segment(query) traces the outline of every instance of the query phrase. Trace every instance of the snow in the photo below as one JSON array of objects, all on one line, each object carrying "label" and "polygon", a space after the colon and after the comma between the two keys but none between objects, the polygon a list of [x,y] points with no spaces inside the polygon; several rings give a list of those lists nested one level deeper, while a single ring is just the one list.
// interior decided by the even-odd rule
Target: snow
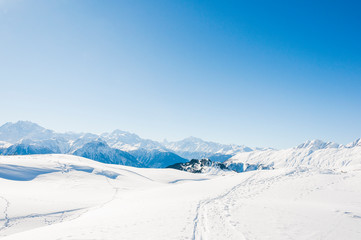
[{"label": "snow", "polygon": [[46,129],[34,123],[27,121],[19,121],[15,123],[14,124],[9,122],[1,126],[0,127],[0,139],[7,142],[12,143],[19,141],[24,138],[33,138],[39,140],[50,138],[54,133],[53,131],[49,130]]},{"label": "snow", "polygon": [[304,143],[296,147],[300,149],[303,148],[307,148],[311,150],[316,150],[328,148],[339,148],[340,146],[339,144],[331,142],[324,142],[318,139],[314,139],[316,140],[311,140],[307,141]]},{"label": "snow", "polygon": [[243,166],[243,168],[247,166],[259,166],[275,168],[277,169],[287,167],[309,166],[321,168],[334,169],[344,169],[356,167],[356,168],[361,167],[361,146],[356,144],[350,144],[347,146],[338,145],[331,143],[323,143],[319,141],[309,141],[304,144],[299,145],[298,147],[281,150],[276,150],[256,151],[244,153],[239,153],[225,162],[226,166]]},{"label": "snow", "polygon": [[4,141],[0,141],[0,148],[7,148],[11,146],[13,144]]},{"label": "snow", "polygon": [[[352,153],[343,150],[326,164],[320,164],[300,166],[286,164],[277,169],[223,174],[193,174],[172,169],[150,169],[104,164],[87,159],[70,155],[0,156],[0,235],[5,240],[44,239],[168,239],[323,239],[361,239],[361,169],[358,164],[337,161],[337,157],[353,156],[358,150],[356,146]],[[318,151],[337,151],[337,147]]]}]

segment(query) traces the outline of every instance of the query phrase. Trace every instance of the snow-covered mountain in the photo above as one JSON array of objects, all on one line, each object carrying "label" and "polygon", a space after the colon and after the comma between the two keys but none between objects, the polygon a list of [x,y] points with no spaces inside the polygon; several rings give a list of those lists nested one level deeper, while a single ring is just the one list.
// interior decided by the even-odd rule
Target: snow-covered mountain
[{"label": "snow-covered mountain", "polygon": [[0,154],[5,155],[20,155],[39,154],[47,154],[54,153],[50,148],[41,146],[39,145],[29,144],[17,143],[5,148],[0,149]]},{"label": "snow-covered mountain", "polygon": [[[170,150],[163,144],[143,139],[134,134],[120,131],[99,135],[87,133],[79,134],[54,133],[35,126],[41,133],[37,133],[26,123],[28,128],[22,136],[19,124],[15,124],[14,131],[8,123],[5,131],[8,135],[1,133],[0,152],[9,155],[43,153],[58,153],[26,156],[0,156],[0,238],[8,240],[37,239],[120,239],[142,239],[146,236],[151,239],[275,239],[360,239],[361,197],[361,139],[345,145],[317,140],[308,141],[293,148],[282,150],[254,150],[248,152],[240,147],[211,143],[196,139]],[[210,160],[187,160],[173,153],[182,149],[199,154],[212,154],[220,158],[228,154],[231,158],[223,163],[216,163]],[[172,169],[135,168],[123,165],[155,167],[170,165]],[[238,173],[223,169],[232,169],[243,173]],[[265,171],[251,171],[251,170],[268,169]]]},{"label": "snow-covered mountain", "polygon": [[155,168],[163,168],[176,163],[181,163],[188,162],[188,160],[181,157],[171,152],[155,149],[151,150],[147,150],[143,148],[139,148],[139,149],[131,151],[129,153],[136,157],[139,162],[146,166],[152,167]]},{"label": "snow-covered mountain", "polygon": [[254,150],[250,148],[242,145],[237,145],[231,144],[227,145],[203,140],[199,138],[194,137],[190,137],[183,140],[174,142],[170,142],[164,141],[163,144],[167,149],[171,150],[180,156],[189,159],[197,159],[208,158],[215,161],[223,161],[241,152],[249,152]]},{"label": "snow-covered mountain", "polygon": [[361,138],[358,139],[353,142],[346,145],[345,146],[345,147],[350,148],[357,146],[360,146],[361,148]]},{"label": "snow-covered mountain", "polygon": [[8,122],[0,127],[0,137],[1,141],[7,142],[10,143],[15,143],[23,139],[27,139],[40,140],[52,138],[54,136],[54,132],[50,130],[46,129],[42,127],[37,124],[27,121],[19,121],[15,123],[12,123]]},{"label": "snow-covered mountain", "polygon": [[144,165],[138,161],[135,157],[128,153],[124,151],[118,149],[112,148],[105,142],[99,140],[97,141],[93,141],[85,144],[80,148],[76,150],[73,154],[79,156],[95,160],[99,162],[106,163],[130,166],[139,167],[144,167]]},{"label": "snow-covered mountain", "polygon": [[[87,156],[92,159],[97,160],[114,157],[114,149],[126,152],[136,158],[137,164],[131,158],[126,161],[129,164],[142,165],[148,167],[165,167],[177,163],[184,163],[191,159],[196,158],[200,159],[205,158],[209,158],[214,161],[222,162],[226,160],[240,152],[244,152],[253,151],[253,149],[239,145],[228,145],[205,141],[198,138],[192,137],[176,142],[159,142],[142,138],[135,134],[124,131],[118,130],[108,133],[104,133],[99,135],[90,133],[58,133],[44,128],[34,123],[27,121],[19,121],[15,123],[7,123],[0,127],[0,154],[7,155],[38,154],[52,153],[71,154],[82,152],[82,156]],[[102,149],[102,153],[109,156],[103,158],[97,155],[99,149],[96,144],[90,144],[86,146],[86,155],[84,151],[85,144],[100,141],[106,143],[107,147]],[[123,160],[111,162],[124,162]]]},{"label": "snow-covered mountain", "polygon": [[302,167],[302,166],[333,169],[356,165],[361,165],[361,141],[359,139],[354,142],[346,145],[342,145],[331,142],[324,142],[320,140],[316,140],[308,141],[293,148],[281,150],[272,150],[258,151],[239,153],[225,162],[226,165],[231,168],[240,172],[257,169],[264,169],[290,167]]},{"label": "snow-covered mountain", "polygon": [[140,167],[154,167],[158,168],[163,167],[179,162],[186,162],[187,160],[177,155],[169,150],[160,143],[147,139],[141,139],[138,135],[119,130],[116,130],[110,133],[104,133],[100,135],[89,133],[57,133],[51,130],[48,130],[34,123],[26,121],[20,121],[15,123],[7,123],[0,127],[0,154],[5,155],[49,154],[51,153],[64,154],[72,154],[85,157],[102,162]]},{"label": "snow-covered mountain", "polygon": [[198,138],[192,137],[176,142],[159,142],[142,138],[135,134],[119,130],[98,135],[90,133],[58,133],[44,128],[34,123],[26,121],[21,121],[14,123],[7,123],[0,127],[0,155],[53,154],[74,154],[102,162],[129,165],[129,166],[163,168],[176,163],[185,163],[192,159],[199,159],[208,158],[215,162],[223,162],[232,169],[238,171],[245,171],[263,168],[277,168],[291,166],[340,167],[361,162],[361,140],[359,139],[349,144],[345,145],[317,140],[308,141],[293,148],[281,150],[267,149],[254,149],[240,145],[229,145],[206,141]]},{"label": "snow-covered mountain", "polygon": [[138,135],[124,131],[118,130],[116,130],[110,133],[104,133],[99,136],[106,141],[111,147],[119,149],[125,151],[132,151],[140,149],[144,149],[151,150],[155,149],[162,150],[167,150],[164,146],[159,143],[158,142],[147,139],[143,139],[138,136]]}]

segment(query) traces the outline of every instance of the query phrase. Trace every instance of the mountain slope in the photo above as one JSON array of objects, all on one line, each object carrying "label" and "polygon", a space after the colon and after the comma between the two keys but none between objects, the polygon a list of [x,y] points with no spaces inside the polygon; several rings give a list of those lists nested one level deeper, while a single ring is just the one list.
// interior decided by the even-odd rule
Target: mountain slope
[{"label": "mountain slope", "polygon": [[166,148],[158,142],[147,139],[143,139],[138,136],[138,135],[124,131],[118,130],[116,130],[110,133],[104,133],[99,136],[106,141],[111,147],[119,149],[125,151],[131,151],[139,149],[144,149],[151,150],[155,149],[162,150],[166,150]]},{"label": "mountain slope", "polygon": [[87,158],[103,163],[124,165],[128,166],[143,167],[144,165],[137,161],[135,157],[128,153],[120,150],[112,148],[106,143],[102,141],[98,140],[99,141],[95,141],[87,143],[83,146],[75,151],[73,154],[79,156]]},{"label": "mountain slope", "polygon": [[29,122],[20,121],[15,123],[7,123],[0,128],[0,154],[7,155],[21,155],[36,154],[57,153],[78,155],[102,162],[140,167],[164,167],[174,163],[188,161],[171,152],[158,142],[141,138],[135,134],[119,130],[116,130],[111,133],[106,133],[99,135],[88,133],[76,134],[78,133],[59,133],[43,128],[36,124]]},{"label": "mountain slope", "polygon": [[18,144],[14,144],[7,148],[2,150],[1,153],[3,155],[20,155],[39,154],[45,154],[56,153],[49,148],[28,144],[24,144],[20,143]]},{"label": "mountain slope", "polygon": [[137,160],[145,166],[155,168],[164,168],[170,165],[177,163],[181,163],[188,162],[188,160],[181,157],[171,152],[163,151],[155,149],[153,150],[139,149],[137,150],[130,151],[130,152]]},{"label": "mountain slope", "polygon": [[232,156],[240,152],[249,152],[254,150],[246,146],[236,145],[231,145],[221,144],[213,142],[205,141],[199,138],[190,137],[180,141],[174,142],[165,142],[163,143],[166,147],[174,152],[183,158],[192,159],[211,158],[209,157],[216,156],[221,157],[223,160],[227,158],[227,156]]},{"label": "mountain slope", "polygon": [[345,146],[330,142],[323,142],[319,140],[313,140],[299,145],[299,146],[293,148],[282,150],[276,150],[256,151],[245,153],[240,153],[226,161],[225,164],[229,167],[235,170],[240,171],[254,170],[260,168],[266,169],[273,168],[296,167],[308,166],[320,168],[330,168],[328,169],[341,168],[351,166],[357,166],[361,165],[361,146],[358,139],[355,144],[350,144]]},{"label": "mountain slope", "polygon": [[[48,130],[34,123],[24,121],[20,121],[15,123],[7,123],[0,127],[0,154],[9,155],[36,154],[52,153],[73,154],[79,155],[100,161],[118,164],[136,164],[134,166],[157,167],[157,168],[164,167],[177,163],[183,163],[193,158],[210,158],[211,160],[223,162],[238,153],[253,150],[247,147],[235,145],[228,145],[204,141],[202,139],[191,137],[178,142],[167,143],[161,143],[147,139],[142,139],[138,135],[124,131],[116,130],[110,133],[104,133],[99,135],[88,133],[57,133],[51,130]],[[107,149],[100,152],[100,148],[95,144],[88,144],[95,141],[101,141],[107,144]],[[121,156],[121,152],[109,149],[109,148],[116,149],[128,153],[137,159],[135,161],[129,156]],[[120,159],[114,159],[118,155]]]},{"label": "mountain slope", "polygon": [[22,240],[27,239],[48,240],[69,239],[86,240],[90,239],[125,240],[142,240],[147,239],[168,240],[191,239],[197,240],[204,239],[229,240],[256,239],[284,240],[293,239],[321,239],[336,240],[340,239],[355,240],[361,239],[360,225],[361,213],[361,169],[319,169],[311,167],[292,167],[263,171],[256,171],[241,173],[228,172],[224,175],[202,174],[193,174],[172,169],[160,169],[138,168],[116,165],[104,164],[79,157],[67,155],[32,155],[30,156],[0,156],[0,236],[2,240]]},{"label": "mountain slope", "polygon": [[39,140],[51,138],[53,137],[54,133],[53,131],[46,129],[42,127],[37,124],[27,121],[19,121],[15,123],[12,123],[8,122],[0,127],[0,141],[3,141],[11,143],[15,143],[23,139],[28,139]]}]

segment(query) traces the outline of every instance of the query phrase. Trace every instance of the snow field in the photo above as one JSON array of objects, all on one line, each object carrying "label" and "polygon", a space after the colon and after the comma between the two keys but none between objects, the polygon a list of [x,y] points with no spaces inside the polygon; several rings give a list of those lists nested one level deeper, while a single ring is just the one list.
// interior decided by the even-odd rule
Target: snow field
[{"label": "snow field", "polygon": [[[32,156],[22,156],[0,157],[0,235],[4,240],[27,239],[155,239],[324,239],[361,239],[361,171],[356,167],[341,171],[308,167],[287,167],[279,169],[222,174],[195,174],[169,169],[146,169],[104,164],[78,157],[65,155],[36,155]],[[14,170],[21,170],[21,174]]]}]

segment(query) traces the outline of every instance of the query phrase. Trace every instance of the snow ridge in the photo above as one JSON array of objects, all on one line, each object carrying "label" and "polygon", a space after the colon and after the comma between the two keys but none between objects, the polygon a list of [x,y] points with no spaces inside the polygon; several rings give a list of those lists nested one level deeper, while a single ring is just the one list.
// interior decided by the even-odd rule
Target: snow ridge
[{"label": "snow ridge", "polygon": [[312,140],[299,145],[299,146],[293,148],[281,150],[276,150],[256,151],[245,153],[240,153],[234,156],[225,162],[226,166],[234,170],[243,171],[259,169],[263,169],[291,167],[310,166],[318,168],[326,168],[331,169],[353,167],[361,166],[361,149],[360,140],[356,140],[354,143],[346,145],[342,145],[331,142],[323,142],[319,140]]}]

